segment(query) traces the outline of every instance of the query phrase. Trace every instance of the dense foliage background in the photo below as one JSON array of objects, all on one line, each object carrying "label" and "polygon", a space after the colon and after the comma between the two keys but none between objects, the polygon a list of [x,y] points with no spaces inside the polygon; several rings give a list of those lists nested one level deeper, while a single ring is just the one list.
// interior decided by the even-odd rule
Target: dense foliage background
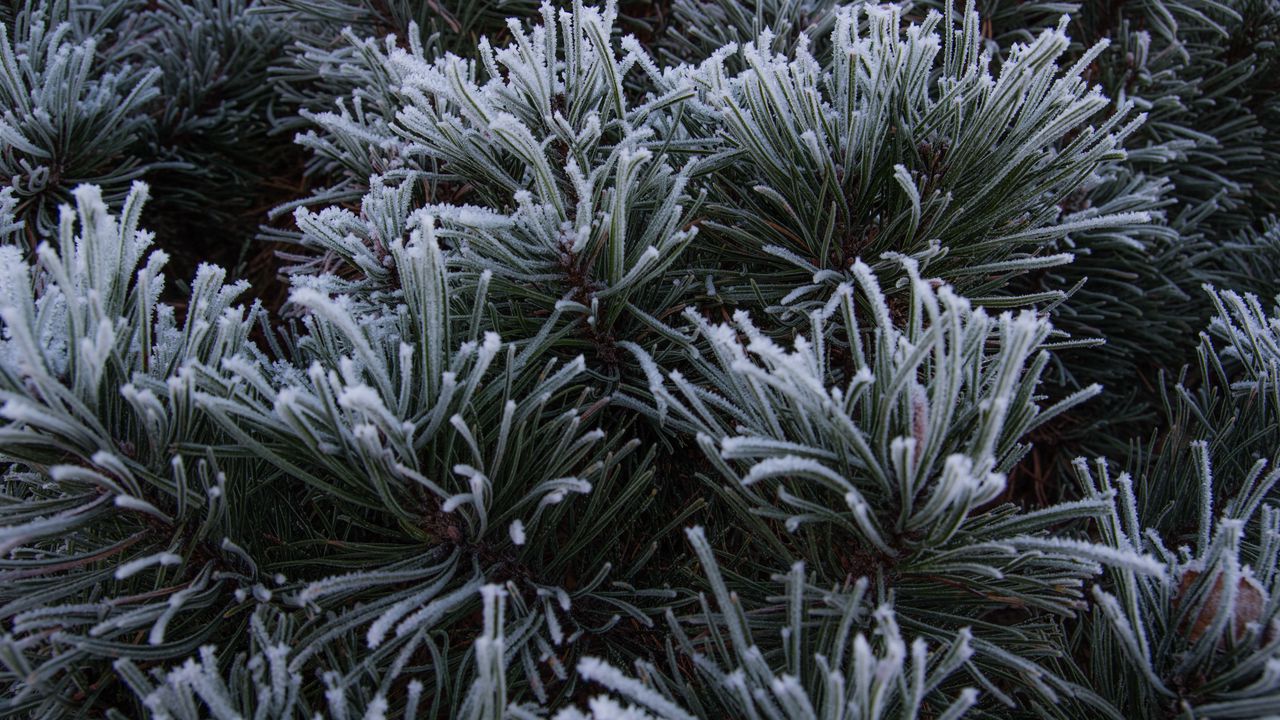
[{"label": "dense foliage background", "polygon": [[1280,717],[1280,24],[1277,0],[1132,0],[840,3],[833,0],[663,0],[539,5],[528,0],[3,0],[0,4],[0,657],[0,711],[17,717],[298,718],[1228,718]]}]

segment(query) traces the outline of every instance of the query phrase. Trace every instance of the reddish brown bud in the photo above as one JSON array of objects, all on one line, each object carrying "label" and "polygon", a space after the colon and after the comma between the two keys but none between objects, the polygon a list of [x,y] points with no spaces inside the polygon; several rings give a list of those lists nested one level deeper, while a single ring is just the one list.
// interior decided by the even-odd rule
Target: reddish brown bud
[{"label": "reddish brown bud", "polygon": [[[1248,576],[1241,576],[1238,582],[1231,622],[1232,635],[1237,642],[1243,639],[1249,624],[1260,622],[1268,600],[1266,592],[1256,580]],[[1189,628],[1184,625],[1183,630],[1191,642],[1197,642],[1213,622],[1220,610],[1223,599],[1224,576],[1219,575],[1195,616],[1189,620]],[[1197,570],[1188,569],[1182,574],[1174,602],[1176,607],[1202,573]]]}]

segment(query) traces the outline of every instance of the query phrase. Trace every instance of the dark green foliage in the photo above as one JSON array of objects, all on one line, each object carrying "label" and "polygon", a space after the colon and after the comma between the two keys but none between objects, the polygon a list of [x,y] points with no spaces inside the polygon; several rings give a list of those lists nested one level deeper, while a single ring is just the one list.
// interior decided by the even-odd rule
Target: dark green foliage
[{"label": "dark green foliage", "polygon": [[127,0],[116,0],[104,6],[91,5],[71,11],[66,3],[25,2],[0,36],[0,131],[3,135],[0,161],[7,183],[17,191],[20,216],[26,219],[33,238],[49,235],[56,226],[58,205],[70,201],[70,190],[80,183],[97,182],[109,201],[120,202],[132,181],[165,162],[149,151],[146,143],[155,126],[146,109],[159,95],[160,72],[129,61],[128,52],[114,45],[113,22],[138,5]]},{"label": "dark green foliage", "polygon": [[1280,111],[1280,4],[1274,0],[844,3],[827,0],[690,0],[541,4],[526,0],[26,0],[0,5],[0,602],[0,714],[38,718],[425,718],[593,720],[720,718],[1247,718],[1280,715]]}]

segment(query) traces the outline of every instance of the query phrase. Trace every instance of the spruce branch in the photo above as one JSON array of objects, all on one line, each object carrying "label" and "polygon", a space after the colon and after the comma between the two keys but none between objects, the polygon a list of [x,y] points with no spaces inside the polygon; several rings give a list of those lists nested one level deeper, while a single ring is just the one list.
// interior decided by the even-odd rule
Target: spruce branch
[{"label": "spruce branch", "polygon": [[145,254],[153,238],[138,226],[148,187],[135,183],[119,216],[112,215],[95,185],[75,189],[76,209],[63,206],[57,247],[42,243],[36,250],[37,266],[28,266],[17,246],[0,247],[0,443],[5,470],[0,540],[4,552],[0,614],[8,626],[2,642],[3,673],[12,690],[2,701],[9,711],[44,716],[67,704],[91,704],[120,691],[106,667],[108,659],[138,652],[156,660],[183,657],[212,636],[234,637],[245,611],[269,601],[284,576],[265,577],[251,553],[257,541],[247,528],[272,523],[272,514],[254,500],[265,488],[247,471],[253,463],[219,461],[204,450],[226,438],[194,411],[198,364],[253,351],[247,338],[259,310],[233,305],[244,284],[224,284],[225,273],[208,265],[198,274],[181,323],[173,306],[159,303],[165,253]]},{"label": "spruce branch", "polygon": [[[946,287],[923,279],[913,260],[901,261],[910,283],[906,307],[895,316],[870,267],[859,262],[851,268],[856,283],[839,285],[827,305],[810,313],[810,333],[797,337],[791,350],[780,347],[740,312],[732,324],[713,325],[690,313],[698,341],[687,348],[690,372],[651,373],[652,404],[647,411],[671,428],[691,432],[735,498],[726,508],[754,553],[777,562],[801,558],[824,583],[867,577],[903,618],[924,635],[940,640],[969,625],[981,647],[972,664],[997,676],[1029,662],[1012,648],[1027,639],[1040,612],[1070,617],[1085,606],[1084,583],[1110,565],[1157,576],[1165,570],[1149,555],[1061,532],[1062,524],[1106,517],[1114,498],[1105,492],[1027,512],[997,503],[1006,486],[1005,474],[1029,449],[1022,440],[1031,429],[1097,393],[1096,387],[1042,409],[1036,388],[1048,361],[1049,322],[1028,311],[991,317]],[[1025,690],[1051,704],[1058,693],[1081,694],[1046,667]],[[985,620],[995,602],[1028,625],[1016,632]],[[999,700],[1013,700],[988,687]]]},{"label": "spruce branch", "polygon": [[[802,41],[792,53],[775,53],[769,31],[739,50],[746,68],[734,73],[726,65],[730,46],[686,74],[699,94],[688,115],[698,135],[723,139],[706,168],[714,168],[708,206],[721,214],[705,227],[709,239],[726,248],[725,260],[743,263],[744,272],[721,279],[722,291],[736,302],[750,302],[760,295],[772,305],[794,307],[796,321],[847,277],[854,259],[862,258],[880,272],[893,272],[895,260],[880,258],[887,250],[914,258],[926,272],[940,276],[971,296],[995,294],[1017,275],[1070,262],[1070,253],[1049,252],[1049,244],[1072,233],[1147,222],[1146,210],[1064,218],[1059,203],[1124,154],[1121,144],[1142,123],[1126,104],[1102,118],[1109,101],[1081,75],[1106,44],[1099,44],[1069,65],[1066,19],[1029,42],[1014,44],[998,62],[984,46],[973,5],[962,15],[930,13],[918,24],[905,24],[899,8],[860,6],[837,10],[829,65],[821,63]],[[759,275],[761,261],[770,262],[770,273]]]}]

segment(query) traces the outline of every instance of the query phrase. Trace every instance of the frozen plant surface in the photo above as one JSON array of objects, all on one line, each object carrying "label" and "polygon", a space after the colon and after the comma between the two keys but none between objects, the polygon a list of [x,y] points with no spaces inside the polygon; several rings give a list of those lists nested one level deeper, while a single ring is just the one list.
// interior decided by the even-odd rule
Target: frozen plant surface
[{"label": "frozen plant surface", "polygon": [[532,3],[521,0],[17,0],[0,6],[0,592],[0,715],[29,718],[614,720],[1280,717],[1280,1],[877,3],[810,0]]}]

